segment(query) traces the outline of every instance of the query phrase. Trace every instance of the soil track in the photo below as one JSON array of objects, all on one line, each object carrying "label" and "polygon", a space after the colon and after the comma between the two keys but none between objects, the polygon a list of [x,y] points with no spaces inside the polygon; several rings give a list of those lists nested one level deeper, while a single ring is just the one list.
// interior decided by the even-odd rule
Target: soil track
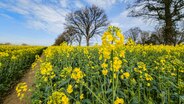
[{"label": "soil track", "polygon": [[[15,88],[14,88],[11,93],[7,96],[5,98],[3,102],[3,104],[29,104],[30,102],[31,92],[30,92],[26,91],[28,92],[24,95],[26,95],[26,99],[23,99],[21,102],[17,96],[17,94]],[[26,83],[28,86],[28,88],[34,88],[34,84],[33,86],[35,78],[35,77],[36,68],[37,70],[39,66],[39,62],[37,62],[37,64],[35,68],[35,69],[30,69],[32,68],[28,69],[28,70],[24,75],[20,81],[21,82],[26,82]]]}]

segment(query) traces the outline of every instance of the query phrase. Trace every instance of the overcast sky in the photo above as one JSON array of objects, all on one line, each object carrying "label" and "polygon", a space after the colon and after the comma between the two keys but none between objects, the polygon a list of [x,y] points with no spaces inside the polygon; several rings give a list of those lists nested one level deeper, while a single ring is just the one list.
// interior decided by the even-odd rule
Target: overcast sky
[{"label": "overcast sky", "polygon": [[33,45],[51,45],[53,44],[55,39],[59,34],[63,32],[64,27],[63,24],[65,21],[65,17],[67,13],[71,12],[84,7],[87,6],[94,4],[104,9],[108,17],[109,22],[110,21],[111,25],[119,26],[122,30],[124,32],[129,29],[129,28],[138,26],[139,27],[144,30],[153,30],[154,25],[144,21],[140,18],[135,18],[127,17],[128,12],[127,7],[127,5],[132,1],[130,0],[0,0],[0,43],[11,42],[11,43],[18,44],[25,43]]}]

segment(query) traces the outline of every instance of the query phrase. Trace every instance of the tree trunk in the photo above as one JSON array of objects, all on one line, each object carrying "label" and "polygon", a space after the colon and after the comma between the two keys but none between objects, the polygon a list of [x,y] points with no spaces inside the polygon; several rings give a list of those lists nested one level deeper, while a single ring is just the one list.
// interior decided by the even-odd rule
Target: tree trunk
[{"label": "tree trunk", "polygon": [[164,0],[165,2],[165,33],[164,31],[165,37],[164,35],[165,40],[165,44],[170,45],[173,43],[173,35],[174,31],[172,30],[174,30],[172,20],[171,9],[170,11],[171,1],[169,0]]},{"label": "tree trunk", "polygon": [[90,38],[88,37],[86,37],[86,46],[89,46],[89,42]]},{"label": "tree trunk", "polygon": [[81,39],[79,42],[79,46],[81,46]]}]

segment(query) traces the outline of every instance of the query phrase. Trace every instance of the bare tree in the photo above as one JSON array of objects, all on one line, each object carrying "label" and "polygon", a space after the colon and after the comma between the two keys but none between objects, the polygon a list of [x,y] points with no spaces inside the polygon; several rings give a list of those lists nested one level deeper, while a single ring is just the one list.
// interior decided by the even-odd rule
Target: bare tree
[{"label": "bare tree", "polygon": [[126,39],[130,38],[135,42],[137,42],[139,37],[140,32],[141,34],[141,29],[139,27],[135,27],[133,28],[132,28],[125,32],[125,35]]},{"label": "bare tree", "polygon": [[175,43],[177,44],[184,43],[184,29],[179,30],[181,31],[176,31]]},{"label": "bare tree", "polygon": [[164,40],[165,42],[164,38],[164,34],[163,30],[164,32],[164,27],[161,28],[157,27],[156,27],[154,32],[152,32],[150,39],[149,38],[150,43],[157,44],[164,44],[165,43]]},{"label": "bare tree", "polygon": [[149,40],[150,36],[150,33],[147,31],[142,31],[141,29],[140,40],[141,45],[142,44],[146,44],[146,41]]},{"label": "bare tree", "polygon": [[87,7],[83,9],[78,10],[74,12],[70,13],[66,16],[66,24],[65,22],[66,27],[72,27],[76,32],[77,30],[78,35],[81,35],[85,37],[86,41],[86,45],[89,46],[89,43],[90,39],[96,35],[98,35],[103,32],[103,30],[107,27],[108,23],[106,14],[105,14],[104,10],[101,9],[96,6],[93,5],[92,7]]},{"label": "bare tree", "polygon": [[71,45],[73,42],[75,38],[76,33],[72,28],[68,28],[60,35],[59,35],[55,41],[54,45],[59,45],[64,42],[68,42],[66,43]]},{"label": "bare tree", "polygon": [[82,38],[82,36],[79,31],[76,31],[75,28],[74,28],[70,26],[69,28],[69,26],[65,28],[68,32],[68,33],[72,34],[70,36],[70,43],[73,42],[71,43],[76,42],[77,42],[79,46],[81,46]]},{"label": "bare tree", "polygon": [[28,44],[24,43],[20,44],[23,46],[28,46]]},{"label": "bare tree", "polygon": [[65,35],[64,33],[60,34],[56,39],[54,45],[59,45],[64,42],[66,42]]},{"label": "bare tree", "polygon": [[184,12],[182,12],[184,9],[184,0],[135,0],[134,4],[129,7],[131,10],[129,14],[129,16],[136,17],[142,16],[143,17],[154,19],[160,22],[161,23],[163,23],[164,31],[163,38],[164,36],[164,43],[167,44],[176,44],[174,40],[174,38],[176,34],[176,26],[179,20],[180,22],[184,17]]}]

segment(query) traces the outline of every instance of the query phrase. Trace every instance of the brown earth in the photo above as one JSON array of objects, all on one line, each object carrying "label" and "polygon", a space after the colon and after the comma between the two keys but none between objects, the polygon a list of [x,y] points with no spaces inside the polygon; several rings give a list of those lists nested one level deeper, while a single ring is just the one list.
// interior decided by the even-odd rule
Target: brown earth
[{"label": "brown earth", "polygon": [[[4,99],[3,104],[30,104],[30,102],[31,92],[29,91],[27,91],[25,95],[26,95],[24,99],[21,101],[17,96],[17,94],[15,88],[14,88],[9,95],[7,95]],[[37,62],[37,64],[35,68],[35,69],[31,69],[31,68],[26,72],[20,81],[21,82],[25,82],[27,84],[28,88],[34,89],[32,88],[34,88],[35,74],[37,68],[38,70],[39,64],[39,62]]]}]

